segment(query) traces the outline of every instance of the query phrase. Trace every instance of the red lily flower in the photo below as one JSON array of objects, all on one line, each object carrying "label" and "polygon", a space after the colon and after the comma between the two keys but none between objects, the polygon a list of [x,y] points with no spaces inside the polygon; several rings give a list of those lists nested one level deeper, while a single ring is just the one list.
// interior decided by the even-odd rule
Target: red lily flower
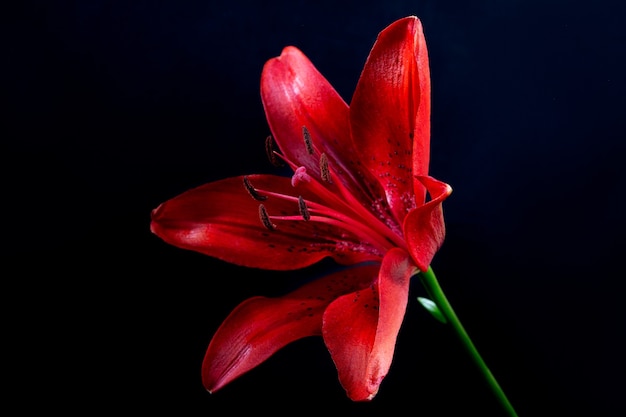
[{"label": "red lily flower", "polygon": [[281,298],[254,297],[243,302],[225,319],[210,342],[202,367],[202,380],[211,393],[258,365],[288,343],[307,336],[321,335],[337,368],[340,382],[353,401],[372,400],[391,364],[397,336],[406,309],[410,277],[427,269],[445,234],[441,203],[451,192],[450,186],[428,176],[430,121],[430,81],[427,51],[420,21],[414,16],[396,21],[381,32],[365,65],[349,107],[307,58],[296,47],[286,47],[280,56],[267,61],[261,77],[261,98],[277,149],[268,141],[269,156],[287,163],[295,171],[291,178],[263,174],[223,179],[192,189],[160,205],[152,214],[151,230],[168,243],[243,266],[276,270],[291,270],[307,267],[328,256],[348,268],[329,274]]}]

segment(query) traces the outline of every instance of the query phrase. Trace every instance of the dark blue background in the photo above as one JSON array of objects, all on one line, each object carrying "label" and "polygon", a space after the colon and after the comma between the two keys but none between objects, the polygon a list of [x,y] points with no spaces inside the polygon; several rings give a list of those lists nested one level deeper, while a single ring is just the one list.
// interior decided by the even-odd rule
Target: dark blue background
[{"label": "dark blue background", "polygon": [[286,274],[243,269],[163,244],[149,232],[149,210],[190,187],[227,176],[272,171],[262,147],[268,131],[259,96],[259,78],[263,63],[291,43],[303,50],[348,102],[376,34],[394,20],[414,13],[422,19],[429,49],[432,81],[432,174],[455,188],[444,206],[449,236],[432,264],[456,310],[521,416],[611,416],[623,413],[624,359],[623,263],[626,113],[626,6],[617,1],[482,1],[288,1],[105,1],[24,3],[18,14],[5,17],[4,126],[5,255],[19,266],[8,273],[7,294],[20,300],[10,320],[15,334],[9,346],[21,353],[13,386],[28,393],[22,407],[42,406],[89,415],[98,410],[204,416],[251,413],[294,416],[306,411],[355,415],[500,415],[500,409],[451,331],[430,318],[414,299],[423,292],[416,281],[391,370],[372,404],[353,404],[345,396],[321,339],[300,340],[213,396],[202,390],[199,366],[212,333],[235,305],[251,295],[281,295],[312,272]]}]

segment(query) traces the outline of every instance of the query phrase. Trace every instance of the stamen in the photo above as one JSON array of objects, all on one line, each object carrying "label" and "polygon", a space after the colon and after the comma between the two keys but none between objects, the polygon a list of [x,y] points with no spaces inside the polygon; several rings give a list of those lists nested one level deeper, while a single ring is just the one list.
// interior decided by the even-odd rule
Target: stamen
[{"label": "stamen", "polygon": [[272,136],[268,135],[265,141],[265,150],[268,158],[272,165],[279,168],[285,166],[281,159],[277,157],[276,148],[277,150],[276,144]]},{"label": "stamen", "polygon": [[264,227],[265,227],[269,230],[275,230],[276,226],[272,223],[265,207],[262,203],[259,206],[259,216],[262,223]]},{"label": "stamen", "polygon": [[302,126],[302,131],[306,149],[309,155],[312,155],[314,152],[314,150],[311,138],[310,133],[306,127],[307,126]]},{"label": "stamen", "polygon": [[320,168],[321,176],[322,180],[328,183],[332,183],[331,178],[331,174],[329,168],[328,159],[325,153],[322,153],[320,157]]},{"label": "stamen", "polygon": [[260,195],[257,191],[251,184],[247,176],[243,176],[243,182],[245,187],[247,191],[254,200],[259,201],[263,201],[267,199],[269,197],[262,195]]},{"label": "stamen", "polygon": [[299,211],[305,221],[309,221],[311,216],[305,201],[301,195],[298,199]]},{"label": "stamen", "polygon": [[[393,245],[403,247],[403,240],[394,240],[394,236],[398,239],[393,233],[389,234],[379,234],[376,228],[370,228],[370,226],[375,226],[379,220],[372,216],[368,222],[364,223],[357,219],[343,213],[323,204],[305,200],[301,197],[296,197],[267,190],[259,190],[264,194],[270,197],[292,202],[297,203],[299,207],[303,204],[299,201],[302,198],[305,207],[310,216],[307,220],[311,222],[319,222],[329,224],[350,232],[359,238],[375,247],[379,248],[382,254],[389,249],[389,243],[393,241]],[[287,221],[300,221],[304,220],[304,214],[278,216],[274,215],[270,217],[264,209],[259,208],[261,220],[263,221],[263,215],[261,211],[265,211],[266,221],[276,228],[270,221],[272,219]],[[316,188],[324,197],[331,198],[332,193],[325,188],[318,182]],[[348,209],[348,203],[342,200],[342,202]],[[311,184],[316,183],[311,177]],[[271,230],[267,225],[263,222],[266,227]]]}]

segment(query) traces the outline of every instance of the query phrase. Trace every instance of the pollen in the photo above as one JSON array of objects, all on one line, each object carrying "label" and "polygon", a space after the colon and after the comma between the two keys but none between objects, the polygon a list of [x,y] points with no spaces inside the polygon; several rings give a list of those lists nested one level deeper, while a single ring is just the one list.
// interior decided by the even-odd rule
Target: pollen
[{"label": "pollen", "polygon": [[244,186],[249,194],[254,200],[259,201],[265,201],[267,198],[267,196],[262,195],[258,193],[256,189],[252,186],[247,176],[244,176],[243,179]]},{"label": "pollen", "polygon": [[265,141],[265,149],[267,156],[269,160],[272,165],[278,168],[285,166],[277,154],[276,148],[277,150],[276,144],[272,136],[273,135],[268,135]]},{"label": "pollen", "polygon": [[308,208],[305,201],[302,196],[299,196],[298,203],[299,207],[299,211],[305,221],[309,221],[311,216],[310,215]]},{"label": "pollen", "polygon": [[322,180],[328,183],[332,183],[328,160],[328,159],[325,153],[322,153],[320,157],[320,171]]},{"label": "pollen", "polygon": [[263,226],[269,230],[274,230],[276,229],[276,225],[274,225],[271,221],[268,213],[264,205],[260,203],[259,208],[259,216]]},{"label": "pollen", "polygon": [[302,132],[306,148],[307,151],[309,155],[313,155],[314,151],[313,145],[310,133],[306,126],[302,126]]}]

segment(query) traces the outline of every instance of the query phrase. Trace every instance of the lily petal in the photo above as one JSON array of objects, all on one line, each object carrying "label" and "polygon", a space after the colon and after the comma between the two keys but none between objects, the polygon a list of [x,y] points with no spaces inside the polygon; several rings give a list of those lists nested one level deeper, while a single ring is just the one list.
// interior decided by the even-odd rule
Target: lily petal
[{"label": "lily petal", "polygon": [[342,296],[330,304],[324,313],[322,329],[324,339],[338,370],[340,381],[350,399],[356,401],[371,400],[376,394],[380,384],[390,368],[397,337],[406,309],[410,279],[417,270],[407,251],[394,247],[385,256],[376,283],[368,288]]},{"label": "lily petal", "polygon": [[420,20],[414,16],[396,21],[381,32],[369,55],[358,83],[350,107],[350,116],[353,140],[362,160],[382,185],[397,221],[401,224],[407,212],[424,201],[425,191],[421,184],[414,180],[414,175],[427,175],[430,149],[430,80],[427,51]]},{"label": "lily petal", "polygon": [[[314,146],[334,157],[336,153],[342,153],[340,149],[350,143],[349,111],[348,106],[331,85],[319,72],[305,55],[297,47],[289,46],[284,48],[280,56],[269,60],[264,66],[261,78],[261,96],[268,123],[279,148],[288,159],[300,166],[305,166],[308,172],[319,175],[319,160],[308,153],[303,137],[303,125],[308,129]],[[330,143],[330,140],[339,148],[335,153]]]},{"label": "lily petal", "polygon": [[329,302],[339,296],[368,286],[375,279],[378,267],[373,264],[337,272],[312,282],[285,296],[278,298],[254,297],[245,301],[235,308],[218,329],[208,347],[202,366],[202,380],[206,389],[213,392],[260,364],[285,345],[303,337],[321,334],[322,314]]},{"label": "lily petal", "polygon": [[[331,167],[342,183],[359,202],[366,207],[370,207],[375,198],[380,192],[378,183],[368,172],[363,170],[350,136],[349,107],[326,79],[297,47],[289,46],[284,48],[280,56],[270,59],[264,66],[261,78],[261,97],[269,126],[276,142],[285,157],[298,166],[306,167],[307,172],[317,178],[321,176],[320,163],[321,152],[325,154]],[[303,134],[303,126],[307,128],[315,153],[311,155],[305,145]]]},{"label": "lily petal", "polygon": [[[267,230],[259,217],[259,202],[250,196],[244,185],[243,177],[233,177],[199,186],[163,203],[152,212],[151,230],[165,241],[180,248],[192,250],[242,266],[276,270],[286,270],[299,269],[313,264],[325,257],[332,257],[345,265],[380,258],[367,253],[350,250],[356,246],[363,247],[363,243],[345,231],[331,225],[302,221],[297,202],[270,195],[263,203],[269,215],[294,215],[301,221],[273,221],[277,226],[275,230]],[[294,189],[289,178],[270,175],[252,175],[248,177],[251,184],[259,189],[285,195],[294,194]],[[317,196],[304,194],[305,198],[315,202]]]},{"label": "lily petal", "polygon": [[428,176],[418,176],[417,179],[424,185],[431,197],[430,201],[412,211],[405,219],[403,228],[409,251],[414,260],[421,271],[426,271],[435,254],[442,244],[445,236],[445,227],[443,215],[442,202],[452,193],[452,188],[447,184]]}]

